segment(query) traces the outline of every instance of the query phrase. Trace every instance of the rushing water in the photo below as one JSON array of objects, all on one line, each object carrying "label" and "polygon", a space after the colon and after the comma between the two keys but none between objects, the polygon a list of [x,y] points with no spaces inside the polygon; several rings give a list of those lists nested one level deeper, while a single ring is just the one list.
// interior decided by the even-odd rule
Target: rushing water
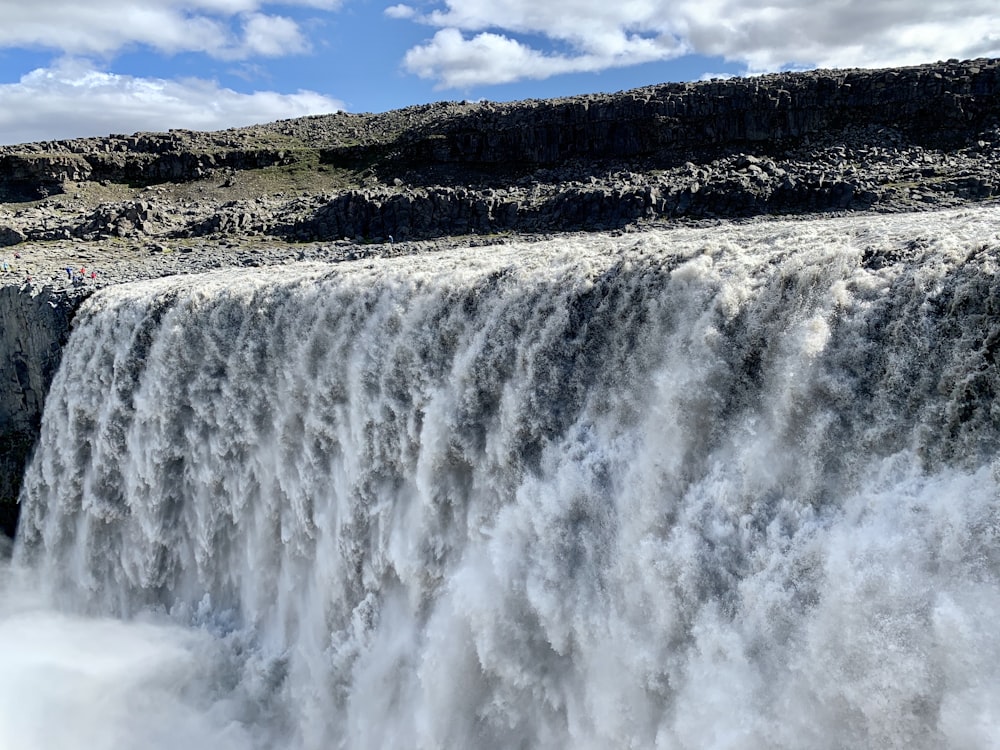
[{"label": "rushing water", "polygon": [[42,436],[24,485],[21,526],[0,599],[0,746],[26,750],[426,748],[976,748],[1000,743],[1000,376],[1000,210],[792,222],[568,238],[399,259],[172,278],[104,290],[82,309],[46,405]]}]

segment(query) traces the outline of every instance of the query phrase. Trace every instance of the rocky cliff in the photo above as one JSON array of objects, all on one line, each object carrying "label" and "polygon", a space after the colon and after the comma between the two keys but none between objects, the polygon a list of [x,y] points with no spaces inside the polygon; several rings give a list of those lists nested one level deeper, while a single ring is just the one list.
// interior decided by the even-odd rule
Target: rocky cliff
[{"label": "rocky cliff", "polygon": [[0,243],[129,237],[148,239],[247,234],[297,240],[424,238],[458,233],[613,228],[641,219],[734,216],[875,208],[891,210],[983,200],[1000,192],[1000,60],[974,60],[879,71],[822,71],[649,87],[622,93],[514,103],[440,103],[379,114],[331,114],[215,133],[172,132],[30,144],[0,149],[0,196],[24,210],[0,214]]},{"label": "rocky cliff", "polygon": [[10,285],[0,287],[0,420],[0,529],[9,534],[13,533],[17,510],[11,501],[17,497],[24,465],[31,452],[38,432],[45,395],[60,358],[61,348],[67,337],[73,313],[81,297],[80,293],[68,293],[48,288],[23,289]]},{"label": "rocky cliff", "polygon": [[[379,114],[330,114],[214,133],[173,131],[0,147],[0,250],[10,262],[0,293],[0,504],[10,529],[21,470],[36,437],[42,403],[78,300],[100,285],[138,277],[236,264],[259,264],[301,257],[334,260],[373,253],[415,252],[458,235],[466,242],[499,242],[508,234],[627,228],[645,223],[845,211],[913,211],[994,200],[1000,193],[1000,60],[974,60],[877,71],[822,71],[656,86],[618,93],[512,103],[444,102]],[[79,267],[100,268],[99,277],[83,279]]]}]

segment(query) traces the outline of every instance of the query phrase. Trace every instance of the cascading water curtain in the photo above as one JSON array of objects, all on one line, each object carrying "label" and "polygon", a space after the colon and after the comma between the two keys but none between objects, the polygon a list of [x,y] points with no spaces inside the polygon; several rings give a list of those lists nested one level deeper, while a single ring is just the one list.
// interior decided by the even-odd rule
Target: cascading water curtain
[{"label": "cascading water curtain", "polygon": [[[54,737],[55,727],[17,729],[20,747],[59,747],[366,748],[701,748],[988,747],[1000,734],[1000,546],[998,385],[1000,212],[847,219],[587,236],[388,260],[166,279],[104,290],[82,309],[47,402],[42,437],[24,487],[22,521],[6,600],[34,599],[0,610],[0,638],[75,644],[58,666],[84,689],[107,691],[106,719]],[[62,707],[78,705],[50,690],[39,692]],[[21,692],[39,667],[16,672]]]}]

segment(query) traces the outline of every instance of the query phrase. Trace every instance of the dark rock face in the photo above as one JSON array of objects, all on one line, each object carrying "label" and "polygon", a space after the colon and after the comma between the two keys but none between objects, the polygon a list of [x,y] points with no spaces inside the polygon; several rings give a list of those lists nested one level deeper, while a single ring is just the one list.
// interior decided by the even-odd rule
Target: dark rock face
[{"label": "dark rock face", "polygon": [[57,152],[49,153],[11,153],[9,149],[2,149],[0,153],[0,194],[8,199],[34,199],[61,191],[64,183],[75,181],[83,181],[91,178],[91,170],[87,161],[81,155]]},{"label": "dark rock face", "polygon": [[808,138],[835,140],[874,128],[875,145],[890,145],[893,138],[928,149],[957,149],[970,145],[981,132],[1000,124],[1000,61],[990,59],[883,70],[820,71],[647,87],[627,92],[515,103],[431,104],[375,115],[334,114],[210,134],[182,131],[31,144],[0,148],[0,187],[11,194],[53,191],[65,183],[91,180],[135,184],[191,180],[219,171],[256,169],[293,163],[308,148],[324,164],[367,167],[377,174],[406,173],[410,184],[469,184],[475,176],[494,184],[553,165],[592,175],[597,165],[626,163],[646,169],[673,169],[689,161],[707,162],[741,150],[779,156],[802,146]]},{"label": "dark rock face", "polygon": [[653,160],[659,167],[676,166],[696,155],[717,155],[721,149],[751,147],[766,143],[775,149],[807,136],[875,125],[893,127],[915,143],[936,148],[955,148],[996,118],[1000,101],[1000,66],[994,59],[965,63],[950,63],[887,71],[823,71],[650,87],[619,95],[583,97],[510,106],[482,104],[467,113],[419,129],[402,139],[408,148],[397,159],[422,163],[554,165],[571,160]]},{"label": "dark rock face", "polygon": [[0,247],[15,245],[21,243],[27,239],[26,235],[17,230],[4,226],[0,226]]},{"label": "dark rock face", "polygon": [[24,468],[37,438],[45,396],[60,360],[62,347],[68,336],[71,319],[78,302],[73,295],[55,292],[50,288],[19,289],[13,286],[0,286],[0,421],[0,529],[11,535],[17,518],[14,509]]}]

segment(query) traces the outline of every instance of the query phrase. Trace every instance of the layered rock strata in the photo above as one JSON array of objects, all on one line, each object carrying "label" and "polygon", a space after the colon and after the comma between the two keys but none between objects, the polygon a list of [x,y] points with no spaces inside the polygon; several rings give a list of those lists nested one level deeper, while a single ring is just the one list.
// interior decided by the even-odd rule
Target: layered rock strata
[{"label": "layered rock strata", "polygon": [[[282,240],[421,238],[463,233],[613,228],[642,219],[725,217],[841,210],[902,210],[990,199],[1000,192],[1000,60],[975,60],[879,71],[822,71],[649,87],[622,93],[514,103],[440,103],[373,115],[334,114],[214,133],[174,132],[30,144],[0,149],[0,193],[17,209],[0,212],[0,244],[109,237],[182,238],[240,234],[263,235]],[[310,174],[308,190],[281,191],[241,183],[258,171],[274,177]],[[88,183],[131,189],[129,199],[94,203],[74,198]],[[207,195],[182,198],[169,186],[211,180]]]},{"label": "layered rock strata", "polygon": [[68,336],[72,315],[85,293],[58,291],[50,287],[23,289],[10,285],[0,286],[0,423],[0,527],[5,533],[12,534],[16,521],[16,507],[12,502],[17,496],[24,467],[38,434],[45,395],[60,360],[61,348]]}]

